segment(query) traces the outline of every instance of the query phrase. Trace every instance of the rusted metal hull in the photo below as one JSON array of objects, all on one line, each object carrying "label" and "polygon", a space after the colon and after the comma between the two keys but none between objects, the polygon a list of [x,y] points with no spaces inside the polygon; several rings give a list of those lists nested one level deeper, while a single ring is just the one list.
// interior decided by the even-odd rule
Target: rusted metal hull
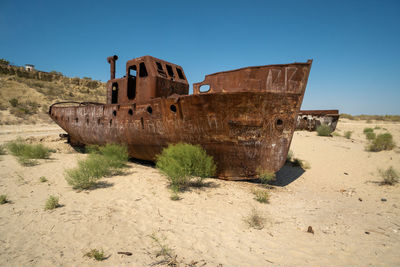
[{"label": "rusted metal hull", "polygon": [[[107,58],[111,64],[111,78],[107,85],[107,104],[88,103],[72,106],[68,106],[56,104],[51,106],[49,112],[51,118],[69,134],[71,143],[76,145],[116,143],[127,145],[130,156],[140,159],[154,161],[163,148],[173,143],[183,142],[202,146],[209,155],[213,156],[217,166],[217,177],[224,179],[255,179],[260,171],[277,171],[284,165],[296,124],[296,117],[302,102],[312,62],[250,67],[207,75],[203,82],[193,84],[193,95],[188,95],[188,83],[181,67],[149,56],[145,56],[128,61],[125,77],[116,79],[114,74],[116,56]],[[210,90],[202,91],[200,87],[208,85]]]},{"label": "rusted metal hull", "polygon": [[301,130],[316,131],[317,127],[322,124],[329,125],[332,131],[335,131],[339,118],[339,110],[301,110],[298,114],[296,121],[296,130]]},{"label": "rusted metal hull", "polygon": [[[147,160],[154,160],[164,147],[171,143],[185,142],[193,144],[199,144],[216,160],[218,177],[228,179],[238,179],[255,178],[259,169],[277,171],[283,166],[290,144],[295,126],[296,110],[302,95],[297,94],[237,92],[239,93],[225,93],[183,96],[165,99],[155,99],[147,105],[139,105],[135,107],[131,105],[95,105],[91,104],[71,107],[55,106],[51,107],[51,116],[70,136],[71,144],[94,144],[117,143],[126,144],[132,157]],[[176,108],[176,113],[170,109],[173,104]],[[152,114],[148,112],[149,104],[152,108]]]}]

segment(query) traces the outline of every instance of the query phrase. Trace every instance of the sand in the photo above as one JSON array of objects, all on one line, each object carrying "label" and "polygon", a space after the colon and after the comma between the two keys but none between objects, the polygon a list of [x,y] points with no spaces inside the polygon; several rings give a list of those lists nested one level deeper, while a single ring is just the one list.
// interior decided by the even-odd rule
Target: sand
[{"label": "sand", "polygon": [[[338,125],[338,132],[353,131],[351,140],[340,137],[320,137],[312,132],[295,132],[291,146],[295,156],[310,163],[311,168],[306,170],[286,164],[278,174],[278,185],[270,189],[270,203],[264,204],[255,201],[252,191],[262,187],[258,183],[225,181],[207,178],[208,187],[192,189],[179,195],[183,198],[178,201],[171,201],[167,180],[153,166],[130,162],[126,174],[102,179],[106,183],[104,187],[88,191],[76,192],[65,182],[64,171],[77,165],[77,160],[87,156],[76,151],[57,136],[63,131],[54,125],[0,126],[0,144],[13,139],[18,136],[42,143],[57,150],[49,160],[40,160],[40,165],[32,167],[22,167],[12,155],[0,156],[0,194],[6,194],[12,202],[0,206],[0,266],[7,266],[163,266],[163,256],[156,257],[160,247],[152,236],[169,249],[180,266],[341,266],[345,265],[366,266],[400,266],[400,186],[379,186],[378,168],[394,167],[400,171],[400,151],[398,147],[391,151],[368,152],[364,149],[367,143],[362,132],[364,128],[378,125],[392,133],[397,144],[400,144],[400,124],[379,122],[368,124],[364,121],[341,120]],[[260,230],[248,227],[245,219],[254,210],[264,217],[264,228]],[[108,258],[99,263],[83,255],[94,248],[102,249]],[[44,204],[49,195],[59,196],[61,206],[53,211],[44,211]],[[43,184],[38,180],[44,175],[49,181]],[[121,251],[132,252],[131,256],[116,254]],[[315,233],[306,232],[310,225]]]}]

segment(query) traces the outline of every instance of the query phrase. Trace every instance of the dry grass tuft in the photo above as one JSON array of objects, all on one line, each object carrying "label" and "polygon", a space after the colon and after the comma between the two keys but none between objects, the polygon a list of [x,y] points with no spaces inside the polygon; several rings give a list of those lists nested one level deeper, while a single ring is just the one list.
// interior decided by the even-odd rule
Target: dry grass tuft
[{"label": "dry grass tuft", "polygon": [[95,249],[91,249],[90,251],[84,254],[84,256],[95,260],[98,261],[102,261],[106,259],[104,255],[104,251],[101,249],[102,250]]},{"label": "dry grass tuft", "polygon": [[244,220],[248,225],[250,227],[259,230],[263,229],[264,227],[265,218],[260,215],[257,210],[253,209],[252,210],[249,216],[244,219]]},{"label": "dry grass tuft", "polygon": [[47,199],[44,210],[52,210],[58,208],[60,206],[59,203],[59,198],[55,196],[51,196]]},{"label": "dry grass tuft", "polygon": [[379,173],[382,178],[382,181],[379,183],[382,185],[394,185],[398,183],[399,181],[399,174],[392,166],[385,170],[379,170]]},{"label": "dry grass tuft", "polygon": [[9,200],[8,200],[6,195],[0,195],[0,205],[1,205],[5,204],[9,202]]},{"label": "dry grass tuft", "polygon": [[261,203],[269,203],[269,200],[270,196],[268,191],[266,190],[254,190],[253,193],[255,197],[254,199]]}]

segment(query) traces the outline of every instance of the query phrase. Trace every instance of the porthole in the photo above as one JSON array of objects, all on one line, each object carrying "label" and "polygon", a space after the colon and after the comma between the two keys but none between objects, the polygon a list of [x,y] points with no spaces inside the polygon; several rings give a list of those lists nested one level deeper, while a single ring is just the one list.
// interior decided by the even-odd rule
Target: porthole
[{"label": "porthole", "polygon": [[147,112],[150,114],[152,114],[152,110],[151,106],[148,106],[147,108]]},{"label": "porthole", "polygon": [[75,118],[76,123],[78,123],[78,118]]},{"label": "porthole", "polygon": [[170,110],[175,113],[177,110],[176,106],[174,105],[170,105]]},{"label": "porthole", "polygon": [[281,119],[277,119],[276,122],[277,127],[278,126],[282,126],[283,125],[283,121]]},{"label": "porthole", "polygon": [[133,114],[133,110],[131,109],[130,108],[128,112],[129,114],[130,115],[132,116]]},{"label": "porthole", "polygon": [[116,116],[117,115],[117,111],[114,110],[113,112],[113,116]]}]

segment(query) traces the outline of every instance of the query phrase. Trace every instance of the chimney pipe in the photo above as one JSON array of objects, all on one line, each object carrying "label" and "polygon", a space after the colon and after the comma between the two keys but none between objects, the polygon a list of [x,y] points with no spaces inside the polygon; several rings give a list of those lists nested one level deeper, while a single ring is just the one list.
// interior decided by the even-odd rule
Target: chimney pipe
[{"label": "chimney pipe", "polygon": [[110,79],[115,79],[115,63],[117,59],[118,61],[118,56],[116,55],[112,56],[111,56],[107,58],[108,63],[110,63],[110,75],[111,73]]}]

